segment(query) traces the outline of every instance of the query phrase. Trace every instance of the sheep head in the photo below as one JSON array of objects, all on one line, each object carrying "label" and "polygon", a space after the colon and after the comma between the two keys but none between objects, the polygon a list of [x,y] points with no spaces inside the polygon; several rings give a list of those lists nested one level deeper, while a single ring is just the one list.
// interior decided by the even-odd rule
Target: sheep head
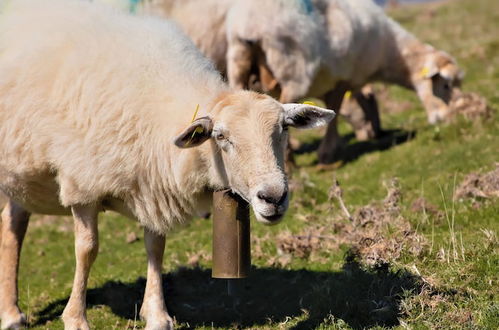
[{"label": "sheep head", "polygon": [[452,94],[454,88],[459,88],[464,75],[457,65],[456,61],[448,54],[442,51],[433,50],[425,56],[422,67],[416,74],[415,83],[416,90],[426,109],[429,123],[433,124],[446,119],[450,113],[449,104]]},{"label": "sheep head", "polygon": [[282,104],[268,96],[248,91],[239,91],[224,94],[209,112],[209,116],[196,120],[176,138],[175,143],[180,148],[205,147],[205,161],[211,164],[211,168],[215,170],[218,182],[211,182],[215,188],[230,188],[251,204],[257,220],[267,224],[277,223],[282,217],[287,209],[289,201],[287,179],[284,170],[284,157],[288,139],[288,127],[311,128],[327,124],[335,115],[333,111],[306,104]]}]

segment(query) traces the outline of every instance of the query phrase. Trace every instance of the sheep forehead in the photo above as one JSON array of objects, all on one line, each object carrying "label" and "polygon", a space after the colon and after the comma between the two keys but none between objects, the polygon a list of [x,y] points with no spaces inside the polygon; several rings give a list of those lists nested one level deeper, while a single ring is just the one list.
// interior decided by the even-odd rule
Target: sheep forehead
[{"label": "sheep forehead", "polygon": [[456,79],[460,79],[461,73],[461,71],[458,66],[454,63],[449,63],[443,67],[440,68],[440,71],[441,75],[449,79],[456,80]]},{"label": "sheep forehead", "polygon": [[263,134],[267,135],[271,135],[275,128],[282,122],[283,114],[283,108],[278,102],[267,96],[256,93],[245,92],[227,97],[221,102],[221,106],[215,118],[215,127],[220,126],[234,134],[244,136],[246,135],[251,136]]},{"label": "sheep forehead", "polygon": [[441,51],[440,51],[436,54],[435,58],[436,57],[435,59],[437,67],[441,68],[446,66],[450,64],[455,65],[455,61],[450,55],[445,52]]}]

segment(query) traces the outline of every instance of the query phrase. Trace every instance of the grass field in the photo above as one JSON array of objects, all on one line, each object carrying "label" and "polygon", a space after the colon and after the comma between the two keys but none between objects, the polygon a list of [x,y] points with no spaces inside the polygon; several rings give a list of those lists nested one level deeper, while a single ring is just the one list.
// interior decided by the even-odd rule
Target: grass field
[{"label": "grass field", "polygon": [[[239,300],[233,300],[226,296],[225,282],[211,279],[211,221],[198,219],[168,235],[164,266],[165,289],[168,308],[180,328],[317,328],[321,329],[386,328],[497,329],[499,325],[499,259],[498,255],[499,203],[497,198],[455,198],[455,194],[468,172],[484,173],[493,169],[499,160],[499,120],[469,122],[463,119],[447,125],[428,126],[423,109],[413,93],[391,86],[388,90],[391,105],[404,104],[405,111],[383,111],[384,103],[381,99],[383,127],[391,133],[379,140],[368,142],[349,141],[343,166],[335,171],[321,171],[315,166],[316,156],[313,149],[322,133],[318,131],[299,135],[300,140],[310,148],[296,156],[300,167],[293,176],[295,190],[289,211],[282,224],[271,228],[252,222],[253,272],[242,285]],[[402,6],[389,13],[422,39],[453,54],[466,72],[463,90],[478,93],[486,98],[491,107],[499,110],[499,3],[495,0],[456,0],[426,5]],[[104,214],[100,222],[100,253],[90,275],[88,297],[88,318],[94,329],[142,328],[138,315],[145,285],[146,261],[141,228],[135,223],[113,214]],[[25,240],[20,269],[20,306],[29,317],[30,327],[38,329],[61,329],[63,325],[59,317],[69,296],[74,268],[72,222],[70,218],[33,217]],[[335,175],[341,184],[345,204],[356,219],[353,223],[346,219],[334,198],[327,196]],[[351,130],[342,123],[341,130],[346,137],[351,137]],[[373,224],[369,217],[383,219],[379,225]],[[426,207],[419,207],[413,202],[426,200]],[[397,186],[389,186],[393,177],[399,178]],[[135,233],[138,240],[130,239]]]}]

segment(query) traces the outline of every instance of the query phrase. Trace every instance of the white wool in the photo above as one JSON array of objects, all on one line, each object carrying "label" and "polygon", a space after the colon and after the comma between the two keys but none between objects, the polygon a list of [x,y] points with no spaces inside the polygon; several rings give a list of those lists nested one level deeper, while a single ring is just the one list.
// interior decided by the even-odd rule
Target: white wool
[{"label": "white wool", "polygon": [[105,4],[126,12],[144,15],[151,15],[169,19],[176,23],[193,41],[204,55],[214,62],[215,66],[220,72],[225,73],[226,67],[227,38],[226,35],[226,17],[228,10],[235,0],[142,0],[132,5],[130,0],[91,0],[93,1]]},{"label": "white wool", "polygon": [[183,0],[179,1],[173,0],[142,0],[138,12],[143,13],[161,16],[172,20],[178,24],[182,29],[193,41],[203,54],[213,61],[217,69],[222,72],[225,72],[226,66],[227,39],[226,36],[226,16],[230,6],[235,0]]},{"label": "white wool", "polygon": [[[193,198],[209,179],[207,173],[184,173],[185,165],[192,169],[198,157],[195,150],[179,150],[172,143],[174,136],[189,123],[197,103],[201,109],[198,116],[202,116],[209,102],[226,88],[211,63],[202,56],[189,39],[168,21],[130,16],[104,6],[73,0],[15,0],[0,15],[0,188],[36,212],[49,193],[41,181],[56,180],[60,187],[58,195],[63,206],[98,202],[107,197],[120,198],[143,224],[156,231],[163,232],[193,212],[195,207]],[[28,191],[39,191],[38,196],[31,196]]]},{"label": "white wool", "polygon": [[396,67],[399,61],[402,50],[407,44],[417,42],[416,38],[385,14],[382,9],[370,0],[325,0],[327,8],[325,13],[329,27],[330,51],[330,70],[342,80],[348,81],[356,87],[360,87],[377,74],[384,75],[384,71],[389,67]]},{"label": "white wool", "polygon": [[311,84],[320,67],[326,39],[325,23],[316,9],[307,7],[308,0],[277,0],[273,1],[259,0],[246,1],[239,0],[230,8],[227,20],[227,37],[230,44],[243,40],[261,43],[266,55],[266,59],[278,81],[285,81],[293,85],[294,89],[300,89],[300,86]]}]

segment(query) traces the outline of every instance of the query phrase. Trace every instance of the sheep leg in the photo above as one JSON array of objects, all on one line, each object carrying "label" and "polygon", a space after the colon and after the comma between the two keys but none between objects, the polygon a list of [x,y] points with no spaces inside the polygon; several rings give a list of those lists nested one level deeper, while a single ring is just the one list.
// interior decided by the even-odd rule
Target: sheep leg
[{"label": "sheep leg", "polygon": [[25,315],[20,310],[17,304],[18,296],[18,289],[17,282],[20,254],[24,237],[27,229],[30,214],[20,206],[10,199],[3,210],[1,226],[2,238],[0,245],[0,307],[1,329],[12,329],[23,328],[26,321]]},{"label": "sheep leg", "polygon": [[165,237],[145,229],[144,232],[145,244],[148,257],[148,262],[147,279],[143,302],[140,312],[140,316],[146,321],[146,329],[150,330],[173,329],[173,321],[167,311],[163,293],[162,282],[162,263],[165,246]]},{"label": "sheep leg", "polygon": [[355,93],[355,98],[357,102],[360,106],[364,114],[365,121],[363,126],[360,130],[356,130],[355,133],[358,140],[361,141],[379,137],[381,133],[381,126],[380,121],[378,104],[375,96],[372,91],[367,91],[363,89],[361,92]]},{"label": "sheep leg", "polygon": [[337,122],[339,113],[345,92],[348,90],[348,86],[343,83],[338,83],[337,87],[325,95],[325,102],[328,109],[332,109],[338,112],[334,119],[329,123],[324,137],[318,149],[318,160],[320,164],[325,164],[332,163],[335,159],[339,150],[341,141],[337,127]]},{"label": "sheep leg", "polygon": [[86,292],[87,282],[91,266],[95,260],[98,252],[98,229],[97,222],[98,210],[95,205],[77,205],[72,207],[72,211],[74,220],[76,267],[74,281],[70,297],[62,315],[65,329],[72,329],[85,330],[89,328],[86,316]]},{"label": "sheep leg", "polygon": [[231,87],[239,89],[247,89],[249,84],[249,79],[254,58],[254,52],[253,45],[247,41],[238,39],[230,42],[227,54],[227,70],[228,80]]}]

